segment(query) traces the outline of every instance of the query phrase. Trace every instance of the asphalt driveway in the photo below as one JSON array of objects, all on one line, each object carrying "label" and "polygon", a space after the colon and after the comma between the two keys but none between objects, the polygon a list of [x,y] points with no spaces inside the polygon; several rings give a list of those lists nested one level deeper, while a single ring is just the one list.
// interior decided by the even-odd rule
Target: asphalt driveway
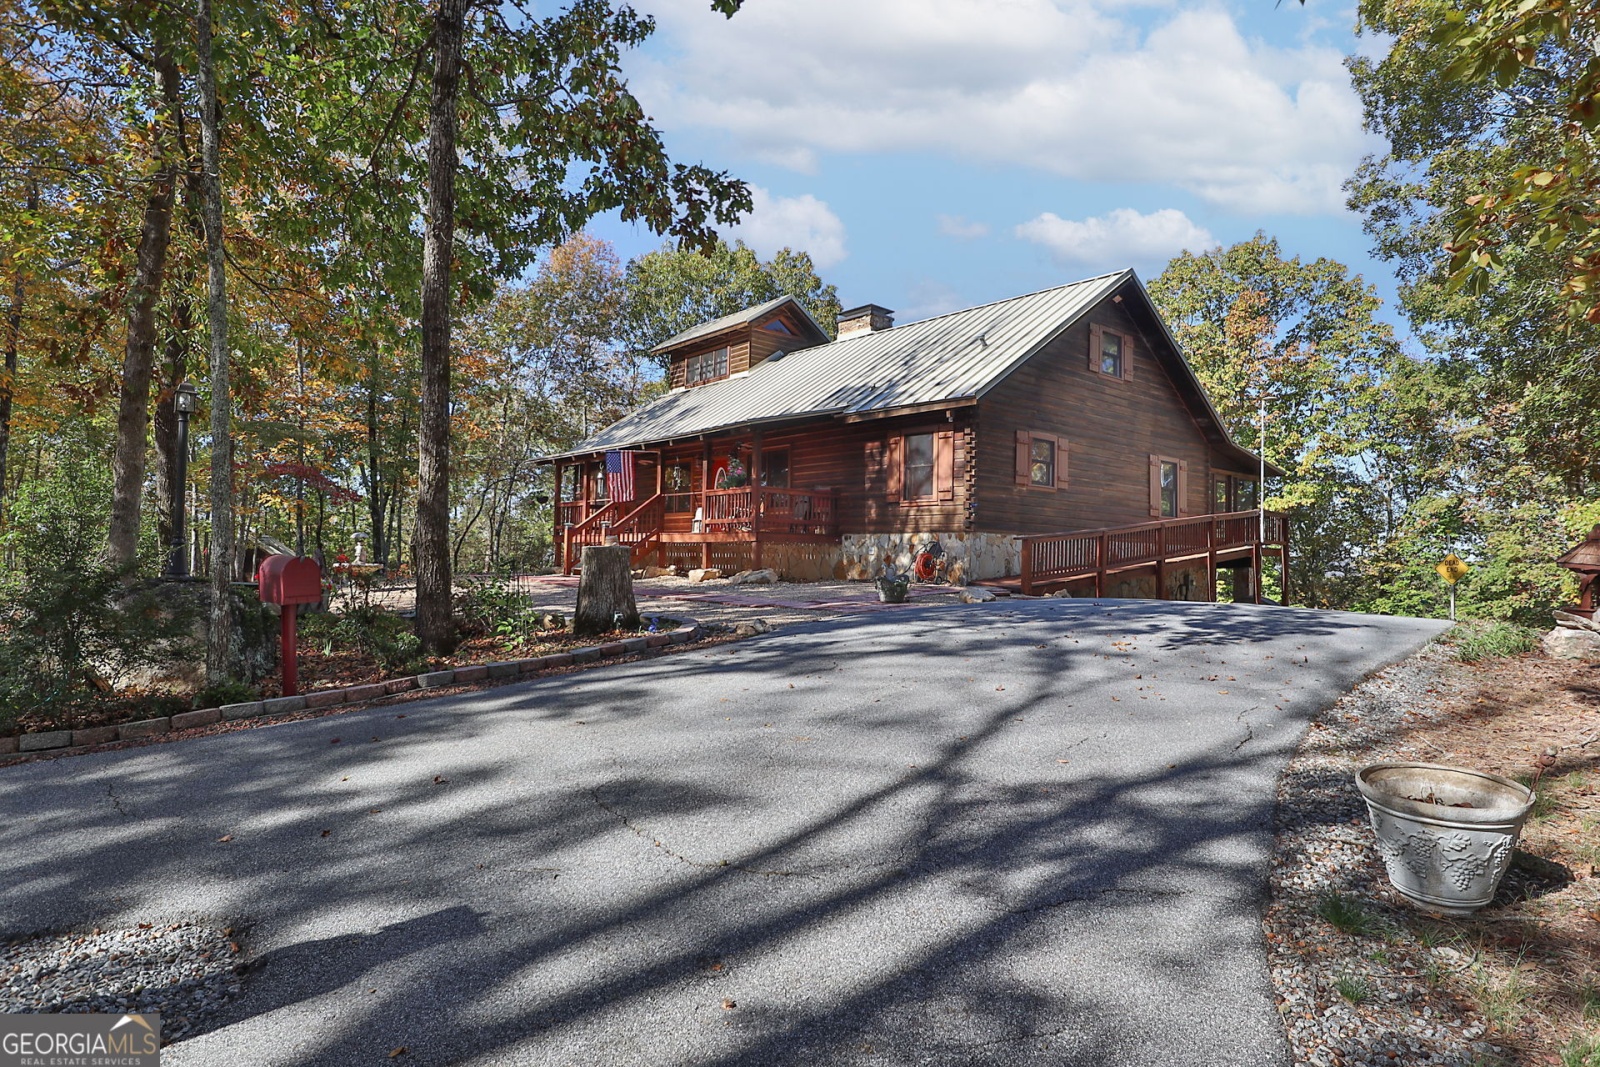
[{"label": "asphalt driveway", "polygon": [[1251,606],[1054,600],[929,609],[804,625],[731,645],[454,697],[197,740],[0,770],[0,939],[49,930],[193,918],[240,926],[256,966],[216,1027],[164,1051],[164,1064],[1103,1064],[1282,1064],[1288,1059],[1270,995],[1259,926],[1275,779],[1312,711],[1442,630],[1444,623]]}]

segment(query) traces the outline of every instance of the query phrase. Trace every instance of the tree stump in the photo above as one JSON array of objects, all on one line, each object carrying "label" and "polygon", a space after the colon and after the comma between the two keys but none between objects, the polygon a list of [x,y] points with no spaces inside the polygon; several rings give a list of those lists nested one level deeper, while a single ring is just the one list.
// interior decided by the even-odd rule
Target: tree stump
[{"label": "tree stump", "polygon": [[623,545],[584,546],[581,557],[581,572],[573,621],[574,635],[585,636],[603,633],[619,628],[638,628],[639,616],[632,583],[630,547]]}]

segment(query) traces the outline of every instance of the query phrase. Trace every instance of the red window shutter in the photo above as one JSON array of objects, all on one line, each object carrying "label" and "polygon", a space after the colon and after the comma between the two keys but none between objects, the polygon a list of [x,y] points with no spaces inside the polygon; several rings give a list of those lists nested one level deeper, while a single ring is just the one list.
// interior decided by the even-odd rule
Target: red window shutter
[{"label": "red window shutter", "polygon": [[1031,435],[1029,431],[1019,430],[1016,433],[1015,472],[1015,481],[1017,485],[1025,487],[1031,484]]},{"label": "red window shutter", "polygon": [[940,500],[954,500],[954,431],[946,430],[935,433],[934,468],[935,495]]},{"label": "red window shutter", "polygon": [[889,438],[885,450],[886,484],[886,497],[889,501],[898,502],[902,499],[902,490],[904,459],[903,436],[896,435]]},{"label": "red window shutter", "polygon": [[1068,442],[1064,437],[1057,440],[1055,478],[1055,488],[1063,490],[1068,487],[1068,457],[1069,451]]},{"label": "red window shutter", "polygon": [[1131,380],[1134,355],[1134,341],[1132,335],[1124,333],[1122,344],[1123,357],[1122,364],[1122,376],[1124,380]]},{"label": "red window shutter", "polygon": [[1089,345],[1088,364],[1090,370],[1098,372],[1100,368],[1101,348],[1101,333],[1102,329],[1099,325],[1091,324]]},{"label": "red window shutter", "polygon": [[1161,460],[1158,455],[1150,454],[1149,459],[1149,513],[1151,517],[1161,518]]},{"label": "red window shutter", "polygon": [[1178,464],[1178,515],[1186,515],[1191,513],[1188,503],[1188,461],[1180,460]]}]

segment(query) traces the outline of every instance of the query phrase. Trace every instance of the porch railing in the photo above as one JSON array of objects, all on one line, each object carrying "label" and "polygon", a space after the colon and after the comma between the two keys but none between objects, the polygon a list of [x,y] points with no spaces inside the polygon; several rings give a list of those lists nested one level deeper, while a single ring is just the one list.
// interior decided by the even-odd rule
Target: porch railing
[{"label": "porch railing", "polygon": [[598,545],[603,543],[604,532],[602,525],[621,515],[621,507],[616,501],[606,503],[572,526],[566,527],[563,539],[563,571],[569,575],[572,571],[574,559],[581,559],[581,548],[587,545]]},{"label": "porch railing", "polygon": [[1262,519],[1259,510],[1173,519],[1106,529],[1020,536],[1022,593],[1031,595],[1037,586],[1103,576],[1109,571],[1191,557],[1213,557],[1219,551],[1263,545],[1287,545],[1288,516],[1277,512],[1266,512],[1264,541],[1260,539]]},{"label": "porch railing", "polygon": [[759,533],[837,535],[837,494],[831,490],[802,490],[786,488],[745,486],[739,488],[711,490],[704,493],[702,524],[706,531],[743,530]]}]

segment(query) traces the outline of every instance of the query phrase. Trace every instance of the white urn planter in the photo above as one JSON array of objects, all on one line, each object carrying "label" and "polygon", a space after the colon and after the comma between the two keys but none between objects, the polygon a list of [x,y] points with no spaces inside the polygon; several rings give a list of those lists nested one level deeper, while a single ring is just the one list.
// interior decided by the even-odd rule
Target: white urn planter
[{"label": "white urn planter", "polygon": [[1511,859],[1520,830],[1536,799],[1533,791],[1507,778],[1483,772],[1436,764],[1390,762],[1367,766],[1356,775],[1356,784],[1366,802],[1379,849],[1392,884],[1404,896],[1427,909],[1449,915],[1467,916],[1490,902]]}]

